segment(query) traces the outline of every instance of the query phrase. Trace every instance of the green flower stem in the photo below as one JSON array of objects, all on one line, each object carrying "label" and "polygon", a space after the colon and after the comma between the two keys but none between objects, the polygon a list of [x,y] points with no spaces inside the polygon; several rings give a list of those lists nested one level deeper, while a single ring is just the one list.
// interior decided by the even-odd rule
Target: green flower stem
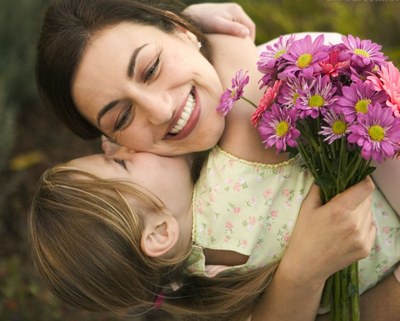
[{"label": "green flower stem", "polygon": [[331,163],[332,158],[330,157],[329,156],[329,151],[327,150],[327,146],[322,141],[322,139],[323,138],[319,137],[320,142],[319,143],[321,147],[322,145],[321,152],[321,157],[323,168],[323,169],[332,173],[332,161]]},{"label": "green flower stem", "polygon": [[341,287],[340,278],[340,272],[336,272],[334,275],[334,292],[333,311],[333,321],[341,321],[341,317],[340,308],[341,304],[340,295],[340,285]]},{"label": "green flower stem", "polygon": [[339,172],[341,173],[345,172],[344,171],[347,167],[347,155],[346,146],[347,144],[345,136],[340,139],[340,147],[339,166]]},{"label": "green flower stem", "polygon": [[356,262],[350,265],[350,278],[353,292],[351,296],[352,316],[352,321],[359,321],[360,319],[359,298],[359,294],[358,296],[359,291],[358,272],[358,262]]},{"label": "green flower stem", "polygon": [[349,319],[349,305],[348,286],[348,281],[349,267],[347,267],[340,271],[340,278],[341,286],[340,291],[341,289],[340,298],[341,309],[342,315],[341,320],[344,321],[348,321]]},{"label": "green flower stem", "polygon": [[354,181],[354,178],[359,170],[359,166],[360,166],[363,160],[363,159],[360,155],[356,155],[355,159],[354,164],[348,166],[352,169],[351,171],[347,177],[347,179],[345,184],[348,188],[350,182],[353,178]]},{"label": "green flower stem", "polygon": [[[373,170],[369,161],[364,160],[361,156],[359,149],[349,149],[346,136],[329,144],[318,134],[320,125],[318,120],[308,120],[300,120],[296,126],[301,133],[301,137],[297,141],[298,145],[297,149],[303,159],[305,164],[319,186],[321,190],[321,199],[325,203],[352,185],[360,181]],[[331,316],[333,321],[360,321],[359,305],[358,274],[358,264],[356,262],[342,270],[335,273],[327,280],[324,289],[321,299],[321,307],[331,306]]]},{"label": "green flower stem", "polygon": [[333,278],[334,280],[333,276],[330,276],[326,282],[325,285],[322,296],[321,302],[321,306],[324,308],[329,306],[331,302],[331,295],[333,290],[332,289],[334,281]]},{"label": "green flower stem", "polygon": [[304,121],[299,122],[297,126],[300,131],[302,135],[302,136],[306,137],[312,147],[316,153],[319,153],[320,146],[318,144],[315,140],[314,137],[317,136],[313,131],[310,126],[309,122],[308,122],[304,120]]},{"label": "green flower stem", "polygon": [[255,104],[255,103],[243,96],[239,97],[248,103],[256,109],[259,107]]},{"label": "green flower stem", "polygon": [[298,142],[298,148],[301,155],[308,166],[307,166],[314,177],[314,178],[318,178],[319,176],[317,172],[316,173],[315,168],[317,168],[313,157],[307,153],[305,148],[303,144],[300,142]]}]

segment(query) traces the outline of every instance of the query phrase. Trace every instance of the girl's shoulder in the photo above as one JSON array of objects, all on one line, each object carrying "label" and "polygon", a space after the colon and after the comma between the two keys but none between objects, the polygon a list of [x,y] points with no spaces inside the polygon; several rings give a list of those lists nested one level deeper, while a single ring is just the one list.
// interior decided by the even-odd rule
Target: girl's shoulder
[{"label": "girl's shoulder", "polygon": [[[224,89],[231,88],[231,83],[232,79],[239,70],[246,72],[249,77],[249,82],[244,89],[244,97],[258,105],[263,93],[259,88],[259,81],[263,75],[257,70],[257,62],[259,58],[259,53],[257,48],[250,38],[245,39],[241,38],[223,35],[210,35],[209,38],[213,51],[213,64],[221,80]],[[278,156],[273,149],[265,149],[263,145],[257,130],[251,123],[251,116],[256,109],[243,99],[239,99],[234,105],[232,109],[226,117],[226,123],[224,132],[219,143],[224,150],[242,159],[262,163],[277,163],[283,160],[282,156]]]}]

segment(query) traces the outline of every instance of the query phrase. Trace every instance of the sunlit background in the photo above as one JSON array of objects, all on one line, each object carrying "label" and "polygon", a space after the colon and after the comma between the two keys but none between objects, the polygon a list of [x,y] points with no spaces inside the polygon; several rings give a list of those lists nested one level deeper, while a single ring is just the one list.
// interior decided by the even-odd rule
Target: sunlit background
[{"label": "sunlit background", "polygon": [[[91,153],[99,150],[98,142],[85,142],[74,136],[59,123],[41,106],[34,86],[34,68],[35,46],[41,12],[48,1],[42,0],[1,0],[0,5],[0,320],[20,321],[25,320],[33,321],[118,320],[105,314],[94,314],[71,308],[55,300],[34,276],[27,251],[26,228],[26,218],[33,187],[42,171],[53,164],[86,153]],[[345,34],[351,34],[366,38],[383,45],[383,51],[395,64],[400,65],[400,0],[384,1],[370,1],[366,0],[354,1],[310,0],[245,0],[238,1],[257,25],[256,44],[261,44],[282,34],[304,31],[334,31]],[[187,4],[200,2],[186,0]]]}]

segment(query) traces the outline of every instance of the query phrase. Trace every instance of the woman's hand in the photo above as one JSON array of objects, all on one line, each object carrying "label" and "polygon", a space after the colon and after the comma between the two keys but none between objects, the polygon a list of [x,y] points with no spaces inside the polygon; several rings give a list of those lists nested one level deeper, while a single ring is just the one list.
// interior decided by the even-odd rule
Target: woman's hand
[{"label": "woman's hand", "polygon": [[301,278],[301,281],[323,283],[333,273],[347,266],[353,262],[368,256],[375,240],[376,232],[371,210],[371,194],[374,189],[373,181],[369,177],[338,195],[326,204],[321,206],[319,190],[315,185],[311,190],[304,201],[287,250],[281,263],[293,280]]},{"label": "woman's hand", "polygon": [[367,178],[337,196],[325,205],[321,205],[319,188],[313,186],[303,203],[287,249],[275,273],[269,288],[263,295],[256,307],[250,321],[267,321],[272,320],[287,321],[311,321],[315,320],[319,306],[323,289],[325,282],[330,275],[355,261],[367,256],[370,252],[376,235],[376,229],[372,222],[371,203],[371,196],[374,186],[371,179]]},{"label": "woman's hand", "polygon": [[186,15],[195,21],[201,28],[204,33],[213,33],[228,34],[241,37],[245,37],[249,36],[254,42],[256,27],[254,23],[244,11],[240,5],[235,3],[203,3],[199,4],[195,4],[187,7],[183,12]]}]

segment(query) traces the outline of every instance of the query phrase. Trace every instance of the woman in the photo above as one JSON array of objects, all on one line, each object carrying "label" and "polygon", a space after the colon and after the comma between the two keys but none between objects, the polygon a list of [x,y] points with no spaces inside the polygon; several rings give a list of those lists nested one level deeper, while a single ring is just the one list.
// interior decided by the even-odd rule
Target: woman
[{"label": "woman", "polygon": [[[205,38],[182,19],[173,7],[163,7],[154,10],[142,4],[129,1],[99,1],[85,2],[72,0],[56,9],[48,11],[38,48],[37,77],[40,91],[45,102],[57,112],[66,125],[82,137],[89,138],[98,137],[102,133],[135,151],[146,151],[168,156],[202,151],[213,147],[220,139],[223,132],[235,131],[236,120],[247,116],[249,109],[236,108],[236,112],[230,114],[229,126],[225,126],[225,119],[215,111],[223,88],[228,85],[233,72],[244,65],[252,66],[257,55],[248,43],[240,43],[228,38],[209,37],[212,44],[212,64],[199,53],[197,44],[201,44],[201,50],[205,55],[209,47]],[[293,281],[292,276],[299,272],[299,266],[291,266],[294,250],[291,255],[286,255],[275,275],[273,284],[285,284],[285,287],[274,286],[266,298],[269,316],[278,316],[280,320],[297,318],[304,320],[313,318],[319,297],[313,293],[312,283]],[[256,140],[245,140],[240,136],[226,144],[244,145],[250,143],[257,145]],[[225,50],[234,44],[247,47],[249,51],[244,55],[240,52]],[[324,208],[331,216],[342,206],[336,201]],[[261,152],[253,155],[251,161],[264,161],[268,156]],[[133,28],[125,21],[141,21],[140,29]],[[356,198],[349,197],[351,205],[357,207]],[[136,15],[139,7],[142,13],[152,13],[142,16]],[[249,128],[245,129],[252,135],[258,135]],[[85,19],[85,9],[91,12]],[[317,208],[311,208],[310,212],[317,212]],[[252,95],[257,95],[254,85]],[[288,304],[293,310],[285,309]],[[130,11],[134,3],[136,8]],[[320,226],[326,230],[328,226]]]}]

